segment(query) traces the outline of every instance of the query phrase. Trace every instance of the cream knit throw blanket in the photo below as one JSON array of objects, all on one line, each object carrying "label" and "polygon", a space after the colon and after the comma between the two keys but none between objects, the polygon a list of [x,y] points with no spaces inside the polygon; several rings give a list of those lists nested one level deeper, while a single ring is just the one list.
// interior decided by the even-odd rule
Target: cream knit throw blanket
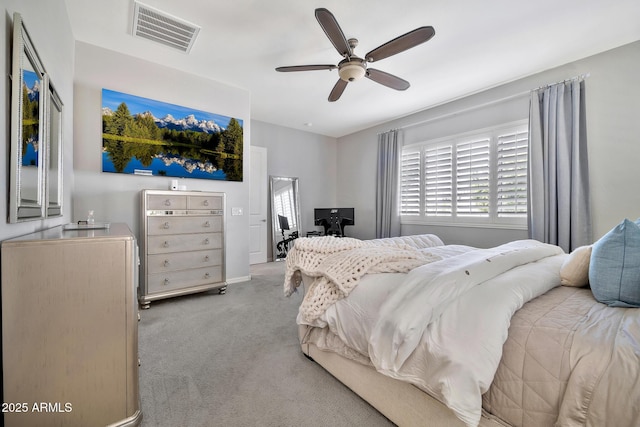
[{"label": "cream knit throw blanket", "polygon": [[438,260],[441,258],[405,244],[399,244],[391,246],[373,242],[344,237],[325,236],[321,237],[295,239],[294,247],[287,253],[284,292],[287,297],[294,293],[302,280],[301,274],[306,274],[314,279],[301,304],[300,311],[305,320],[312,321],[321,316],[330,305],[347,296],[357,285],[361,277],[368,273],[395,272],[403,273],[424,264]]}]

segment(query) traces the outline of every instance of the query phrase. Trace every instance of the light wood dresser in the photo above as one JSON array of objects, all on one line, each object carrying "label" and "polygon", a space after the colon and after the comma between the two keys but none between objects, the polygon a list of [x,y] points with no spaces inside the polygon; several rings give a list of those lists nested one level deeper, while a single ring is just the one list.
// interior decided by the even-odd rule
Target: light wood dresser
[{"label": "light wood dresser", "polygon": [[64,230],[62,226],[4,241],[1,250],[2,290],[3,400],[4,426],[135,426],[140,424],[142,417],[139,398],[138,355],[138,307],[136,293],[138,278],[138,253],[135,237],[125,224],[113,224],[107,229],[83,230]]},{"label": "light wood dresser", "polygon": [[148,308],[151,301],[159,299],[216,289],[222,294],[226,292],[225,271],[225,194],[220,192],[141,190],[141,249],[142,253],[141,284],[139,291],[139,302],[143,308]]}]

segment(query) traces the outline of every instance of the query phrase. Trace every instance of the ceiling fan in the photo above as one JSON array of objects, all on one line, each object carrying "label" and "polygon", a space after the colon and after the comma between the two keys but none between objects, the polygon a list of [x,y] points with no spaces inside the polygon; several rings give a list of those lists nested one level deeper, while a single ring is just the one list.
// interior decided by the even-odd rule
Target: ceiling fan
[{"label": "ceiling fan", "polygon": [[344,59],[336,65],[307,65],[278,67],[275,71],[284,72],[290,72],[320,70],[332,70],[337,68],[340,78],[333,88],[328,98],[330,102],[338,101],[348,83],[366,77],[378,83],[396,90],[407,90],[410,85],[408,81],[383,71],[367,67],[367,63],[378,61],[414,47],[431,39],[435,34],[434,28],[430,26],[423,26],[398,37],[370,51],[362,58],[355,55],[354,50],[358,44],[358,40],[354,38],[346,39],[334,15],[328,10],[324,8],[317,8],[315,12],[316,19],[336,49]]}]

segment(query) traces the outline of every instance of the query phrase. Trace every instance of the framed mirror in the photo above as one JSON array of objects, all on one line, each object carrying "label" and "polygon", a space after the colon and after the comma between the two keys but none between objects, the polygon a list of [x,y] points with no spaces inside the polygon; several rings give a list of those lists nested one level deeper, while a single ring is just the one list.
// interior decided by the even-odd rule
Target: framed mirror
[{"label": "framed mirror", "polygon": [[294,240],[300,236],[300,229],[301,225],[299,203],[298,182],[298,178],[292,177],[288,177],[270,176],[270,183],[271,206],[272,220],[272,234],[273,256],[274,261],[279,261],[285,259],[289,250],[293,247]]},{"label": "framed mirror", "polygon": [[62,131],[63,105],[53,85],[49,81],[49,87],[47,105],[47,131],[46,138],[47,142],[46,159],[46,177],[45,181],[46,197],[46,217],[62,216],[62,207],[63,191],[62,187],[63,177],[62,173],[63,157],[62,146],[63,136]]},{"label": "framed mirror", "polygon": [[9,195],[9,222],[13,223],[44,218],[48,216],[58,216],[62,214],[62,102],[52,85],[19,13],[14,13],[12,50],[11,127],[10,182]]}]

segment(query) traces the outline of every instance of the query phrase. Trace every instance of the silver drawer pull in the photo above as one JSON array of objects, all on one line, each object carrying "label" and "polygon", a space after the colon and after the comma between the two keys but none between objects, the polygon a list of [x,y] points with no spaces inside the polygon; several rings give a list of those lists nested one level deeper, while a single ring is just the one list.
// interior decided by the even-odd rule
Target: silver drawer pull
[{"label": "silver drawer pull", "polygon": [[166,199],[164,204],[166,205],[164,206],[171,206],[171,201],[170,199]]},{"label": "silver drawer pull", "polygon": [[163,264],[165,267],[168,267],[170,264],[169,260],[165,260]]},{"label": "silver drawer pull", "polygon": [[210,275],[207,271],[207,274],[206,272],[204,276],[207,280],[210,276]]},{"label": "silver drawer pull", "polygon": [[209,245],[210,244],[210,240],[211,239],[207,238],[204,240],[204,244],[206,245]]},{"label": "silver drawer pull", "polygon": [[169,281],[170,282],[168,278],[165,278],[163,283],[165,286],[169,285]]},{"label": "silver drawer pull", "polygon": [[205,206],[209,206],[209,202],[208,200],[204,200],[203,205]]},{"label": "silver drawer pull", "polygon": [[164,230],[165,229],[169,229],[170,228],[170,224],[169,222],[165,222],[163,225]]},{"label": "silver drawer pull", "polygon": [[169,243],[168,241],[164,241],[163,246],[164,247],[166,248],[169,247]]},{"label": "silver drawer pull", "polygon": [[211,226],[209,221],[206,221],[204,225],[204,227],[209,228]]},{"label": "silver drawer pull", "polygon": [[211,258],[207,255],[208,256],[205,256],[204,260],[208,262],[210,259]]}]

